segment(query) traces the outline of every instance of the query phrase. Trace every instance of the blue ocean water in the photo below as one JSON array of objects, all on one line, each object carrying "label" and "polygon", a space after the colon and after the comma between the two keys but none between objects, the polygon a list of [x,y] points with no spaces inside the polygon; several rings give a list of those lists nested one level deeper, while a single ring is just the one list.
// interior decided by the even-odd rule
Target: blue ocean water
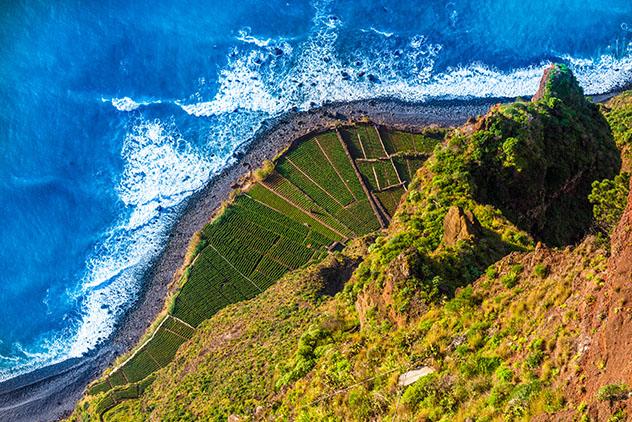
[{"label": "blue ocean water", "polygon": [[329,101],[384,97],[423,102],[429,99],[532,95],[543,69],[552,60],[568,63],[588,93],[602,93],[632,82],[632,3],[628,0],[396,1],[243,1],[235,2],[179,0],[99,1],[3,1],[0,17],[0,380],[89,351],[110,335],[115,322],[137,297],[143,272],[163,246],[166,235],[187,198],[230,161],[233,150],[250,139],[264,121],[294,108],[307,109]]}]

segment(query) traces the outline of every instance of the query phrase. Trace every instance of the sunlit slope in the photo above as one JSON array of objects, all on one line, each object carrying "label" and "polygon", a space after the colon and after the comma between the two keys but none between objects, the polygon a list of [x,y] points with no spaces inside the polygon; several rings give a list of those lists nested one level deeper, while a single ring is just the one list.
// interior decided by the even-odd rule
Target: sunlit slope
[{"label": "sunlit slope", "polygon": [[90,394],[105,393],[99,402],[101,412],[123,399],[137,396],[152,380],[150,375],[170,362],[181,345],[190,338],[201,323],[229,304],[251,298],[267,289],[287,272],[322,260],[330,249],[337,249],[350,239],[378,230],[388,224],[412,176],[444,136],[445,130],[435,129],[419,134],[388,130],[371,125],[358,125],[333,130],[297,142],[262,174],[252,177],[221,214],[202,230],[194,259],[186,270],[166,315],[149,338],[128,357],[89,389]]}]

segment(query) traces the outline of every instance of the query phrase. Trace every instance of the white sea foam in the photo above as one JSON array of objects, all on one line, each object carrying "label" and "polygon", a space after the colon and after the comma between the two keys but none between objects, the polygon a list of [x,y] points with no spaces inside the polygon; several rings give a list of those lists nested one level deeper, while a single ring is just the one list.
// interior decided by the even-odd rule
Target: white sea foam
[{"label": "white sea foam", "polygon": [[137,109],[141,106],[145,106],[153,104],[158,104],[162,102],[161,100],[140,100],[136,101],[129,97],[126,96],[121,98],[109,98],[111,99],[101,98],[101,102],[110,102],[117,110],[129,112]]},{"label": "white sea foam", "polygon": [[[506,72],[478,63],[447,69],[441,72],[435,72],[435,61],[444,46],[432,42],[422,34],[411,36],[405,49],[365,49],[343,58],[337,49],[338,29],[345,23],[329,14],[330,1],[315,2],[317,12],[313,19],[313,29],[310,37],[300,45],[292,47],[291,52],[280,57],[269,54],[270,39],[253,44],[257,47],[244,49],[236,47],[231,52],[227,66],[220,71],[217,94],[212,99],[193,103],[179,102],[178,106],[193,116],[215,116],[230,112],[258,112],[273,116],[287,111],[295,107],[304,110],[329,102],[388,97],[409,101],[423,101],[431,98],[506,97],[529,96],[535,92],[543,69],[551,63],[544,62]],[[584,60],[563,55],[560,60],[567,62],[588,94],[595,94],[610,91],[632,80],[632,48],[628,46],[628,53],[618,58],[608,55]],[[388,34],[372,28],[367,30],[388,36]]]},{"label": "white sea foam", "polygon": [[270,44],[271,40],[270,38],[264,39],[260,39],[249,34],[251,29],[248,27],[238,31],[238,35],[236,39],[246,43],[254,44],[259,47],[266,47]]},{"label": "white sea foam", "polygon": [[[579,59],[564,55],[563,59],[567,61],[587,94],[598,94],[610,91],[623,86],[632,80],[632,57],[629,55],[617,59],[609,55],[603,55],[596,59]],[[632,52],[632,44],[629,52]]]},{"label": "white sea foam", "polygon": [[126,163],[118,189],[119,197],[128,212],[96,248],[94,255],[89,261],[87,275],[78,294],[83,302],[83,313],[81,321],[67,356],[79,356],[96,345],[110,334],[118,318],[128,307],[139,291],[141,276],[151,261],[160,251],[165,237],[176,215],[177,207],[195,191],[202,188],[216,166],[191,148],[177,133],[173,124],[166,124],[158,120],[148,121],[139,119],[125,138],[121,154]]},{"label": "white sea foam", "polygon": [[395,34],[392,32],[390,32],[379,30],[373,27],[368,28],[370,29],[360,29],[361,32],[365,32],[365,33],[369,32],[373,32],[379,35],[381,35],[387,38],[389,38]]},{"label": "white sea foam", "polygon": [[136,109],[141,105],[128,97],[124,97],[122,98],[113,98],[111,101],[112,105],[120,111],[131,111]]},{"label": "white sea foam", "polygon": [[62,332],[52,336],[47,336],[37,343],[37,347],[26,347],[19,343],[12,344],[12,351],[10,356],[0,355],[0,381],[37,369],[43,366],[57,363],[67,358],[68,346],[67,336],[72,336],[75,330],[75,326],[69,326]]}]

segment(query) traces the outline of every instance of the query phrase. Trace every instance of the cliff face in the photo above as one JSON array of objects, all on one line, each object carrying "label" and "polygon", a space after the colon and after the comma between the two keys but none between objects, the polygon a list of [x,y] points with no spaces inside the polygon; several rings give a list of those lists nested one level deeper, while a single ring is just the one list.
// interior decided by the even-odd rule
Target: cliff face
[{"label": "cliff face", "polygon": [[632,189],[628,198],[626,210],[612,235],[611,244],[611,255],[608,260],[607,269],[604,279],[604,287],[596,296],[594,309],[586,316],[586,336],[591,336],[587,352],[581,361],[582,372],[583,376],[577,377],[572,383],[578,398],[593,405],[591,411],[596,418],[603,419],[613,413],[613,408],[618,409],[632,406],[632,390],[622,392],[619,396],[601,403],[595,403],[594,397],[598,395],[600,389],[609,385],[621,385],[632,386],[632,360],[630,354],[632,350]]},{"label": "cliff face", "polygon": [[[522,420],[604,420],[613,416],[622,421],[632,403],[628,393],[632,375],[632,197],[609,241],[606,229],[600,235],[587,235],[595,222],[588,197],[592,182],[615,177],[621,164],[615,145],[624,151],[632,133],[632,118],[627,101],[614,100],[601,110],[584,99],[580,86],[565,67],[548,68],[533,101],[493,107],[488,114],[453,132],[417,173],[386,231],[356,240],[320,264],[295,271],[252,300],[229,306],[201,325],[200,332],[183,345],[170,365],[156,373],[156,381],[137,399],[125,401],[103,415],[106,420],[192,420],[209,419],[258,420],[279,419],[302,420]],[[72,418],[96,417],[93,398],[87,397]],[[615,206],[621,195],[594,195]],[[414,373],[427,374],[412,382],[407,382]]]}]

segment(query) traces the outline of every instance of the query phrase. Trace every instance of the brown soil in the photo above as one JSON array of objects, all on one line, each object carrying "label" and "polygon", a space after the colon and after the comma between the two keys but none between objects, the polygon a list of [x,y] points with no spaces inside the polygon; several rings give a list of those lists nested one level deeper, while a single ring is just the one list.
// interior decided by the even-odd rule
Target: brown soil
[{"label": "brown soil", "polygon": [[627,408],[629,418],[632,408],[632,397],[611,403],[596,401],[598,389],[606,385],[624,383],[632,387],[632,189],[631,189],[626,210],[611,238],[611,255],[608,261],[605,288],[599,293],[593,312],[586,317],[590,331],[594,331],[589,348],[582,361],[583,371],[585,375],[585,384],[581,383],[579,377],[572,380],[570,386],[578,400],[590,404],[590,415],[599,420],[606,419],[620,408]]}]

